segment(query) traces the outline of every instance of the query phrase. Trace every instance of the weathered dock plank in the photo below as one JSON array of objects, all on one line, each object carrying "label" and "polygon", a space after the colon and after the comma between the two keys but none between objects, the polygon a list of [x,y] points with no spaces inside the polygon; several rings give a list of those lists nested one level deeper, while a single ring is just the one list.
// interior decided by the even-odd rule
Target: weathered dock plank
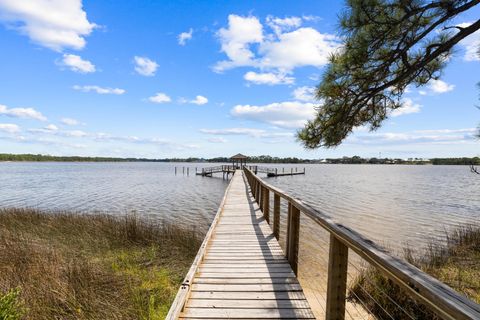
[{"label": "weathered dock plank", "polygon": [[189,288],[189,294],[179,318],[186,319],[314,319],[313,314],[294,273],[263,214],[249,193],[243,170],[236,170],[226,195],[221,213],[215,222],[215,226],[205,247],[202,259],[198,264]]}]

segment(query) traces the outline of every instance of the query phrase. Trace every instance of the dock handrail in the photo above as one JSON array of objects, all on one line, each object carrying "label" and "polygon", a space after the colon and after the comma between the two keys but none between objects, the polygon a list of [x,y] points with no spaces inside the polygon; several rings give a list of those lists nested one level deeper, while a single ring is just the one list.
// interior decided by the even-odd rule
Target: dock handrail
[{"label": "dock handrail", "polygon": [[262,180],[245,166],[244,170],[253,195],[268,222],[270,213],[270,193],[273,193],[273,231],[277,239],[279,238],[280,216],[280,198],[288,201],[288,210],[286,252],[286,257],[295,273],[298,269],[298,261],[300,218],[301,213],[309,217],[330,234],[330,245],[328,261],[328,275],[326,309],[326,319],[344,319],[345,315],[348,256],[348,249],[352,250],[382,274],[399,286],[412,298],[427,306],[430,310],[443,319],[459,320],[464,319],[480,319],[480,305],[461,295],[448,286],[405,261],[395,257],[358,233],[342,225],[335,222],[327,215],[296,198]]},{"label": "dock handrail", "polygon": [[220,172],[228,172],[233,173],[236,169],[236,167],[232,165],[221,165],[219,166],[218,166],[202,168],[202,175],[205,175]]},{"label": "dock handrail", "polygon": [[277,169],[275,168],[271,168],[262,166],[258,166],[257,168],[258,172],[265,173],[276,173],[277,171]]}]

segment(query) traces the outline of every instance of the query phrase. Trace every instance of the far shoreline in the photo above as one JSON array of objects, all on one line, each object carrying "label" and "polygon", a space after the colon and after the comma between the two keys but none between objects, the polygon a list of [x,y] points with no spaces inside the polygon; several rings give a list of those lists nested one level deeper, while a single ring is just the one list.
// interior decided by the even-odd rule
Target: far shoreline
[{"label": "far shoreline", "polygon": [[[467,166],[476,165],[480,165],[480,157],[462,157],[440,158],[409,158],[405,159],[395,158],[363,158],[358,156],[335,158],[313,159],[302,159],[294,157],[274,157],[266,155],[249,157],[248,163],[255,164],[273,164],[277,165],[288,164],[304,165],[311,164],[356,164],[389,165],[463,165]],[[227,157],[205,158],[199,158],[195,157],[185,158],[166,158],[160,159],[138,158],[95,157],[71,156],[62,156],[34,154],[10,154],[0,153],[0,163],[18,162],[33,163],[43,162],[48,163],[64,163],[68,162],[75,163],[127,163],[131,162],[174,163],[202,164],[231,163],[231,159]]]}]

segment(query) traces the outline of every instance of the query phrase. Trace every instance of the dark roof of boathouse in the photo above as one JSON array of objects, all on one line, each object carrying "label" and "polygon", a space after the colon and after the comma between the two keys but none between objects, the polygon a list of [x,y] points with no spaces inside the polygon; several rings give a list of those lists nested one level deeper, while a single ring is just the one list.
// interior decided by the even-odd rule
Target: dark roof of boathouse
[{"label": "dark roof of boathouse", "polygon": [[248,159],[248,157],[242,154],[239,153],[235,155],[230,158],[230,159],[237,160],[244,159]]}]

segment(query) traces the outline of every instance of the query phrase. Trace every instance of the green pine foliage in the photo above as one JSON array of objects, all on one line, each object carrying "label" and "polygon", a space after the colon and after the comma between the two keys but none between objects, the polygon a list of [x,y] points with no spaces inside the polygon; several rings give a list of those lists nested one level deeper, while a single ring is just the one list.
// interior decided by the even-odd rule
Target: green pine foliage
[{"label": "green pine foliage", "polygon": [[402,96],[409,85],[421,86],[427,84],[430,80],[439,78],[455,45],[467,36],[480,29],[480,19],[466,27],[455,26],[451,19],[479,4],[477,0],[441,0],[433,1],[411,0],[348,0],[346,10],[340,15],[340,27],[344,46],[330,57],[330,63],[316,92],[316,96],[322,103],[315,118],[307,123],[304,129],[298,132],[297,138],[307,148],[330,147],[338,146],[356,127],[365,126],[372,130],[377,130],[392,111],[402,106]]}]

